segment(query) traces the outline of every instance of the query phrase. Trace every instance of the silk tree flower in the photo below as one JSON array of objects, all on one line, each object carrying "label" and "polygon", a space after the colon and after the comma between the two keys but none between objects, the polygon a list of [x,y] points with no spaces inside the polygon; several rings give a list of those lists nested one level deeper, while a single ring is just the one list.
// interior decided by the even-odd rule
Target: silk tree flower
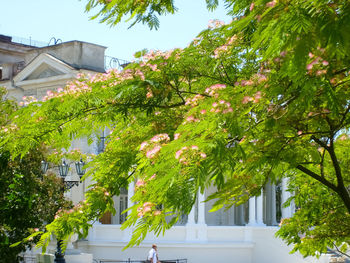
[{"label": "silk tree flower", "polygon": [[275,0],[273,1],[269,1],[271,2],[266,3],[266,7],[274,7],[277,3]]},{"label": "silk tree flower", "polygon": [[155,211],[154,211],[153,215],[156,216],[161,215],[161,211],[157,210]]},{"label": "silk tree flower", "polygon": [[183,152],[182,150],[178,150],[175,154],[175,158],[178,159],[179,159]]},{"label": "silk tree flower", "polygon": [[160,142],[164,141],[166,142],[170,141],[170,136],[169,138],[168,134],[164,133],[162,134],[158,134],[154,136],[151,140],[153,142]]},{"label": "silk tree flower", "polygon": [[200,155],[204,160],[207,156],[205,153],[201,152]]},{"label": "silk tree flower", "polygon": [[138,179],[136,183],[137,188],[138,187],[143,186],[145,185],[145,181],[141,179]]},{"label": "silk tree flower", "polygon": [[146,153],[146,157],[150,159],[154,158],[159,151],[160,151],[161,147],[158,145],[157,145],[151,150],[150,150]]},{"label": "silk tree flower", "polygon": [[140,151],[142,151],[147,145],[148,147],[148,142],[144,141],[146,142],[142,142],[140,146]]}]

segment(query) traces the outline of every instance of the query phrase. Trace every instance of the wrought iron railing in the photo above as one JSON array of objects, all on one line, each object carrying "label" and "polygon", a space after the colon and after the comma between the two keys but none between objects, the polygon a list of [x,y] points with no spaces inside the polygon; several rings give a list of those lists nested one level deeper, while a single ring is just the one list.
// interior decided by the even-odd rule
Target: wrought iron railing
[{"label": "wrought iron railing", "polygon": [[19,262],[24,263],[37,263],[36,256],[37,255],[31,255],[25,254],[21,256],[23,257],[22,260]]},{"label": "wrought iron railing", "polygon": [[106,71],[110,69],[116,69],[121,70],[125,67],[130,63],[129,61],[113,57],[109,56],[105,56],[105,61],[104,66],[105,64],[105,69]]},{"label": "wrought iron railing", "polygon": [[[94,262],[97,263],[148,263],[151,261],[143,260],[131,260],[130,258],[127,260],[119,260],[101,259],[94,259]],[[160,260],[160,262],[165,263],[187,263],[187,259],[172,259],[168,260]]]},{"label": "wrought iron railing", "polygon": [[26,45],[28,45],[34,47],[44,47],[50,45],[46,42],[40,41],[31,39],[31,36],[29,39],[15,36],[11,36],[12,38],[12,42],[21,44]]}]

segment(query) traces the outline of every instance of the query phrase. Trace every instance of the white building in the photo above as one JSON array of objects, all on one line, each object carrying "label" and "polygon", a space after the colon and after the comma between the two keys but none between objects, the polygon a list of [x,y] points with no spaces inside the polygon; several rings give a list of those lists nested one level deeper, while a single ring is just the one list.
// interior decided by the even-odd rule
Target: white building
[{"label": "white building", "polygon": [[[187,259],[187,263],[211,263],[216,262],[231,263],[273,263],[282,262],[286,263],[311,262],[326,262],[326,257],[318,260],[310,258],[306,260],[297,254],[289,255],[290,248],[274,236],[281,218],[289,217],[293,214],[294,207],[281,208],[281,204],[289,197],[289,193],[285,191],[287,182],[283,180],[279,185],[267,184],[260,196],[251,198],[248,203],[237,207],[231,207],[227,211],[223,209],[210,213],[213,202],[204,202],[207,196],[216,189],[208,188],[206,194],[198,194],[198,200],[191,213],[163,236],[156,237],[150,233],[139,247],[122,250],[131,237],[131,229],[122,231],[120,228],[126,217],[120,213],[131,204],[130,198],[133,194],[134,184],[130,184],[127,190],[122,191],[120,196],[114,197],[115,201],[116,215],[106,214],[99,222],[95,223],[89,233],[87,239],[75,241],[75,247],[86,253],[93,254],[93,258],[97,260],[145,260],[152,243],[157,243],[161,260],[172,259]],[[8,89],[9,95],[19,101],[25,96],[33,96],[40,99],[46,95],[47,91],[64,87],[67,81],[71,80],[79,73],[87,73],[94,74],[105,70],[105,47],[94,44],[78,41],[72,41],[44,47],[38,47],[12,42],[10,37],[0,35],[0,86],[4,86]],[[73,187],[67,196],[75,202],[82,200],[84,195],[84,190],[89,182]],[[72,148],[81,148],[84,152],[99,153],[103,148],[97,143],[91,147],[81,140],[73,142]],[[67,256],[67,263],[78,263],[78,261],[73,261]]]}]

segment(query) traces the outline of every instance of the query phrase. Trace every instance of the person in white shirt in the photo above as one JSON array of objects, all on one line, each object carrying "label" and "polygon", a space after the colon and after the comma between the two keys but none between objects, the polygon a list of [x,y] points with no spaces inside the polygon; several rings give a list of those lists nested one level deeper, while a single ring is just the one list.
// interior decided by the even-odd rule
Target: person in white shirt
[{"label": "person in white shirt", "polygon": [[157,245],[153,244],[152,247],[153,248],[149,251],[147,259],[149,261],[152,263],[160,263],[159,259],[158,261],[158,256]]}]

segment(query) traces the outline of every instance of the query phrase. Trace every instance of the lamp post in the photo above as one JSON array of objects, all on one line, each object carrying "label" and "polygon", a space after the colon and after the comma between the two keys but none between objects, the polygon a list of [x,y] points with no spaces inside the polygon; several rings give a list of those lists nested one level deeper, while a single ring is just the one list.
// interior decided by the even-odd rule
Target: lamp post
[{"label": "lamp post", "polygon": [[[62,164],[58,165],[59,174],[62,179],[64,186],[63,192],[70,189],[75,185],[78,186],[82,177],[85,173],[85,169],[83,169],[83,168],[85,164],[81,158],[80,161],[75,163],[76,169],[76,171],[79,176],[80,180],[78,181],[69,181],[65,180],[65,179],[68,174],[69,168],[69,164],[67,164],[63,159]],[[62,251],[62,246],[63,240],[59,239],[61,240],[57,240],[57,249],[55,253],[55,257],[54,262],[57,263],[66,263],[64,256],[64,254]],[[48,162],[44,161],[41,161],[41,169],[44,174],[47,172],[48,168]]]}]

